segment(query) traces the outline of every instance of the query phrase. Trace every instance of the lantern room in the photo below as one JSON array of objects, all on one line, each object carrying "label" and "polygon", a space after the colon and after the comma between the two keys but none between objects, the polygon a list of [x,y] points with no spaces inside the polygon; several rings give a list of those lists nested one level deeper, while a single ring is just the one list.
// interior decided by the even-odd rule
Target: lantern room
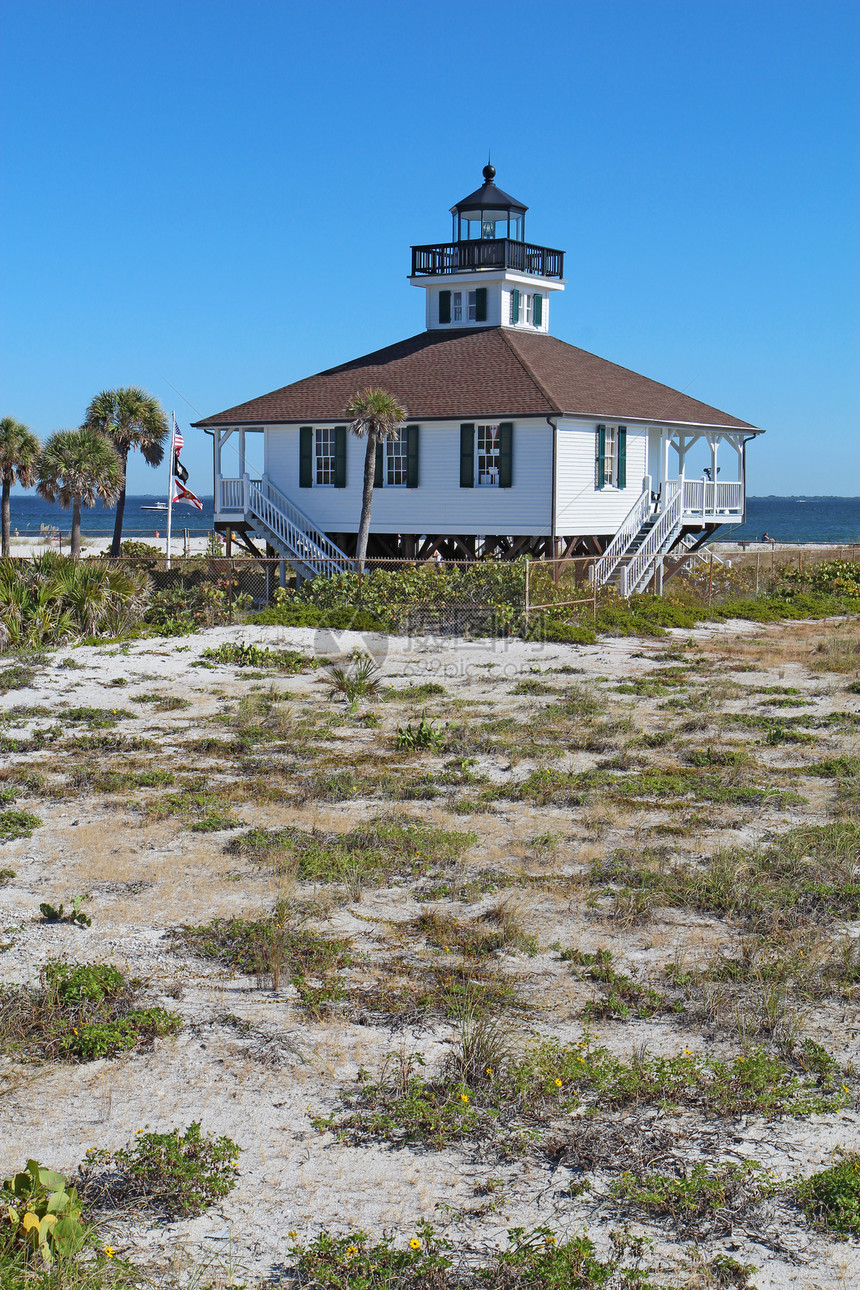
[{"label": "lantern room", "polygon": [[528,208],[500,189],[493,182],[497,170],[489,162],[483,169],[484,185],[451,208],[453,223],[452,240],[456,242],[476,240],[505,239],[521,242],[525,240],[525,214]]}]

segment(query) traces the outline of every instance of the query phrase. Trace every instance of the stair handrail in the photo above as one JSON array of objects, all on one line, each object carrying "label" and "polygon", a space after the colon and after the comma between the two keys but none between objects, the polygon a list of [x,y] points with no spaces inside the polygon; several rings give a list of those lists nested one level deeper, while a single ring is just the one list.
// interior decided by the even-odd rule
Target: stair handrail
[{"label": "stair handrail", "polygon": [[630,546],[651,514],[651,482],[649,478],[643,491],[604,552],[591,568],[589,576],[598,589],[607,582]]},{"label": "stair handrail", "polygon": [[699,547],[695,549],[691,549],[691,544],[695,542],[695,538],[688,534],[680,540],[679,545],[687,550],[687,554],[681,558],[685,560],[691,558],[707,564],[710,558],[721,565],[726,565],[726,560],[709,547]]},{"label": "stair handrail", "polygon": [[267,480],[249,482],[248,508],[279,537],[301,561],[318,573],[330,575],[350,569],[353,561],[279,490]]},{"label": "stair handrail", "polygon": [[626,598],[637,587],[666,541],[671,537],[673,531],[681,524],[682,510],[682,487],[680,481],[666,481],[664,488],[665,505],[645,540],[626,566],[622,567],[620,588],[622,596]]}]

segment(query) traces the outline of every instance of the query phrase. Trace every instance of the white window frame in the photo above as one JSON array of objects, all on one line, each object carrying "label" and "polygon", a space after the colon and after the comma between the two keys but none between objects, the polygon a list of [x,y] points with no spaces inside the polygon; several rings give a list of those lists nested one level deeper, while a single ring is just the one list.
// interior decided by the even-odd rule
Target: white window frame
[{"label": "white window frame", "polygon": [[[336,458],[336,433],[334,427],[314,427],[313,487],[326,488],[335,486]],[[330,474],[330,479],[320,478],[320,474]],[[321,450],[330,445],[330,453]],[[330,462],[330,466],[325,466],[324,462]]]},{"label": "white window frame", "polygon": [[451,300],[451,323],[462,322],[463,314],[463,310],[462,291],[452,291]]},{"label": "white window frame", "polygon": [[[604,429],[604,460],[603,487],[617,488],[618,452],[618,425],[605,424]],[[596,450],[599,445],[599,429],[595,438]],[[596,451],[596,460],[599,466],[599,459]]]},{"label": "white window frame", "polygon": [[467,321],[472,322],[477,321],[477,290],[467,291]]},{"label": "white window frame", "polygon": [[[475,481],[477,487],[499,487],[500,465],[500,427],[498,423],[485,423],[476,425],[475,446]],[[488,431],[491,438],[490,451],[487,450]],[[495,459],[495,465],[488,465],[488,459],[490,463]],[[481,464],[483,458],[483,471]]]},{"label": "white window frame", "polygon": [[[383,465],[383,486],[390,488],[405,488],[407,484],[407,438],[405,429],[401,428],[398,432],[396,439],[388,439],[384,440]],[[403,477],[399,479],[391,479],[392,474],[399,474]]]}]

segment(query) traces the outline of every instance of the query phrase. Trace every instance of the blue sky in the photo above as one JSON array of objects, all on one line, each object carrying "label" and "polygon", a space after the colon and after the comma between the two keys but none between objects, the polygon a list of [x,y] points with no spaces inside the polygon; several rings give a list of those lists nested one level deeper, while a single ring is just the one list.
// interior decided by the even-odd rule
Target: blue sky
[{"label": "blue sky", "polygon": [[[89,398],[103,387],[137,383],[156,395],[185,428],[192,485],[211,492],[210,442],[188,422],[424,329],[423,294],[407,284],[410,245],[449,237],[449,206],[477,186],[490,145],[500,186],[529,204],[528,237],[566,250],[567,291],[553,306],[553,333],[761,426],[769,432],[750,452],[750,492],[858,494],[858,63],[860,6],[836,0],[616,0],[479,4],[244,0],[33,1],[7,8],[3,34],[2,409],[43,434],[80,421]],[[136,462],[130,491],[160,490],[162,477]]]}]

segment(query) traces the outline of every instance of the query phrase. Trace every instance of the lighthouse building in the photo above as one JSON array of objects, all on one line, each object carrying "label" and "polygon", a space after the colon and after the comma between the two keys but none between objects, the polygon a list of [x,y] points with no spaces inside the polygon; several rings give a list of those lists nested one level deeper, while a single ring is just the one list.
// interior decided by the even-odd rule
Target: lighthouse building
[{"label": "lighthouse building", "polygon": [[[368,556],[426,559],[438,552],[450,558],[593,555],[597,582],[615,581],[624,595],[646,586],[663,554],[701,544],[721,525],[742,523],[744,517],[746,444],[763,431],[698,400],[557,339],[551,333],[551,310],[564,285],[564,252],[528,241],[525,206],[499,188],[489,164],[481,187],[453,207],[451,241],[412,247],[410,282],[425,292],[425,329],[412,337],[262,395],[196,423],[214,438],[215,528],[232,531],[254,551],[262,541],[306,577],[335,572],[352,563],[361,511],[365,443],[350,434],[345,409],[353,396],[369,387],[386,389],[407,409],[407,420],[397,438],[378,447]],[[249,435],[263,436],[262,473],[249,471]]]}]

